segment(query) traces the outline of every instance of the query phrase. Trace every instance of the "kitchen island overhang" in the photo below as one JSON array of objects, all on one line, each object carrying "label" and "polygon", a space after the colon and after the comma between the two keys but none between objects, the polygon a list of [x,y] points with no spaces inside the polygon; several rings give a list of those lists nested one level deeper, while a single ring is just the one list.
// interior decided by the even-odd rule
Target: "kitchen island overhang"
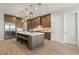
[{"label": "kitchen island overhang", "polygon": [[25,31],[21,32],[17,32],[16,35],[16,41],[20,42],[22,45],[23,43],[27,44],[27,47],[32,50],[37,48],[43,45],[44,45],[44,33],[36,32],[28,32]]}]

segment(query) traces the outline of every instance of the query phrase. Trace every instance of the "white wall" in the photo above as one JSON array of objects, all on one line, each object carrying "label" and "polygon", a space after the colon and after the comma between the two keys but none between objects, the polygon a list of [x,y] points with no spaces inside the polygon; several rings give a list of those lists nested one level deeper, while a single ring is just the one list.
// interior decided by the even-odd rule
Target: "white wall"
[{"label": "white wall", "polygon": [[[57,18],[55,17],[60,16],[68,13],[73,13],[74,12],[74,13],[77,13],[77,11],[79,11],[79,4],[78,5],[75,5],[71,7],[70,7],[60,10],[51,13],[51,27],[53,28],[51,29],[51,39],[52,41],[60,41],[60,39],[58,39],[59,38],[58,36],[59,34],[57,34],[59,31],[56,30],[59,29],[59,27],[61,28],[60,31],[64,31],[63,27],[62,27],[62,24],[63,26],[65,25],[63,23],[59,23],[59,22],[63,22],[64,21],[64,19],[62,21],[57,22]],[[77,33],[78,35],[77,35],[77,45],[79,45],[79,18],[78,18],[78,22],[77,23],[78,23],[78,25],[77,25],[77,31],[78,33]],[[64,39],[63,33],[60,35],[63,36],[61,41],[63,42]],[[59,27],[57,27],[57,24],[59,24]],[[79,14],[78,14],[78,17],[79,17]],[[61,25],[61,26],[60,26]],[[58,38],[57,37],[58,37]]]},{"label": "white wall", "polygon": [[4,14],[0,12],[0,40],[4,40]]}]

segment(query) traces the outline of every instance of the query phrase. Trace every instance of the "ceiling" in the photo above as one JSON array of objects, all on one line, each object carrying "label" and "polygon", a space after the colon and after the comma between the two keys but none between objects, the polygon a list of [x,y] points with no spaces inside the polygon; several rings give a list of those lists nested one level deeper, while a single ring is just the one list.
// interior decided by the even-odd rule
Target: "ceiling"
[{"label": "ceiling", "polygon": [[43,15],[48,14],[55,11],[66,8],[67,7],[73,6],[74,5],[78,3],[41,3],[43,4],[37,3],[0,3],[0,10],[1,10],[6,14],[8,14],[20,17],[25,18],[27,15],[28,17],[29,12],[33,11],[31,12],[33,13],[33,17],[35,17]]}]

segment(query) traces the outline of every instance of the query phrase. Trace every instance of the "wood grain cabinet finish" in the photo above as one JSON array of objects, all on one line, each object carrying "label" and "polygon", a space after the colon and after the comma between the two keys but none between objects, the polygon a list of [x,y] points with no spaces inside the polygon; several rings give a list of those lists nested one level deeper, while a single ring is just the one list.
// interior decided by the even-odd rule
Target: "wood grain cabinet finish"
[{"label": "wood grain cabinet finish", "polygon": [[36,21],[37,20],[33,19],[31,21],[31,27],[34,28],[36,27]]},{"label": "wood grain cabinet finish", "polygon": [[51,38],[51,33],[49,32],[45,32],[44,37],[46,39],[50,40]]},{"label": "wood grain cabinet finish", "polygon": [[15,23],[16,25],[16,17],[14,16],[12,17],[11,18],[11,23]]},{"label": "wood grain cabinet finish", "polygon": [[34,28],[37,26],[41,25],[40,21],[40,17],[37,17],[31,20],[31,27]]},{"label": "wood grain cabinet finish", "polygon": [[51,27],[51,16],[49,14],[47,17],[46,15],[46,20],[47,18],[46,23],[47,25],[45,26],[50,27]]},{"label": "wood grain cabinet finish", "polygon": [[[22,45],[23,43],[27,44],[28,48],[32,49],[30,50],[34,50],[34,49],[43,45],[44,45],[44,34],[35,35],[33,36],[29,34],[27,34],[17,33],[17,34],[16,38],[19,43],[20,41]],[[27,41],[27,42],[26,43],[26,41]]]},{"label": "wood grain cabinet finish", "polygon": [[23,23],[20,21],[23,19],[15,16],[5,14],[4,17],[5,20],[4,21],[8,23],[12,23],[16,25],[16,28],[21,28]]},{"label": "wood grain cabinet finish", "polygon": [[46,17],[44,15],[42,18],[41,16],[42,22],[42,27],[46,27]]},{"label": "wood grain cabinet finish", "polygon": [[42,27],[49,27],[50,29],[51,25],[51,15],[47,15],[43,16],[40,16],[32,19],[28,19],[27,22],[27,28],[29,31],[29,28],[33,28],[32,29],[36,27],[37,26],[42,25]]},{"label": "wood grain cabinet finish", "polygon": [[48,15],[45,15],[47,16],[43,16],[41,17],[42,21],[42,26],[45,27],[51,27],[51,18],[50,17],[52,16]]},{"label": "wood grain cabinet finish", "polygon": [[40,45],[44,45],[44,35],[35,35],[37,36],[32,36],[34,37],[30,36],[28,38],[28,47],[32,50],[36,48],[42,46]]},{"label": "wood grain cabinet finish", "polygon": [[37,26],[41,25],[41,21],[40,17],[38,17],[35,19],[36,25]]},{"label": "wood grain cabinet finish", "polygon": [[20,21],[23,19],[19,18],[16,18],[16,28],[22,28],[23,23]]},{"label": "wood grain cabinet finish", "polygon": [[6,23],[7,22],[10,23],[11,21],[11,16],[8,15],[4,15],[4,19]]}]

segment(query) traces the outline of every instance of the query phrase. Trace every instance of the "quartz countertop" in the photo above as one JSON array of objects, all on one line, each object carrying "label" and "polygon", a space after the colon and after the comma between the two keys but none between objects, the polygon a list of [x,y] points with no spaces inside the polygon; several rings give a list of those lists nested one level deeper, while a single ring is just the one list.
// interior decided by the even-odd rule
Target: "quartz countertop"
[{"label": "quartz countertop", "polygon": [[26,35],[32,35],[30,36],[41,35],[45,33],[36,32],[32,32],[22,31],[20,32],[16,32],[18,33]]}]

